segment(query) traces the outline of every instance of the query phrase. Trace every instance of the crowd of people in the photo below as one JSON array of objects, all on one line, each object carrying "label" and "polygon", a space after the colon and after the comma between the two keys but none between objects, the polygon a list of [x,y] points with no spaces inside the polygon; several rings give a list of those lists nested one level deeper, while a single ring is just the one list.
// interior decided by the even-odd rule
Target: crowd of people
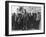
[{"label": "crowd of people", "polygon": [[[12,19],[12,29],[15,30],[26,30],[35,29],[39,29],[40,21],[41,17],[40,16],[40,12],[34,13],[33,12],[31,16],[31,12],[29,13],[27,13],[25,9],[23,10],[25,10],[23,15],[23,13],[22,7],[18,10],[21,11],[22,11],[22,12],[17,14],[17,15],[14,13],[13,12]],[[38,16],[39,19],[40,20],[35,20],[37,19]],[[39,16],[36,15],[38,14]]]}]

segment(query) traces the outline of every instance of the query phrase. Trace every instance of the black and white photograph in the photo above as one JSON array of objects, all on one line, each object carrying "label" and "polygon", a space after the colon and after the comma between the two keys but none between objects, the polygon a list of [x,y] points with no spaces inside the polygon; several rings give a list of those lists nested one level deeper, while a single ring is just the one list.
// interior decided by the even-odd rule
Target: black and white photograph
[{"label": "black and white photograph", "polygon": [[[9,34],[5,33],[8,35],[14,35],[18,34],[16,35],[23,34],[37,34],[38,32],[38,34],[46,32],[44,30],[45,25],[44,24],[44,20],[45,22],[44,18],[45,18],[44,15],[45,11],[44,7],[44,3],[35,3],[31,2],[33,3],[29,2],[13,2],[15,1],[11,2],[7,2],[6,0],[6,10],[7,8],[6,13],[7,11],[6,15],[7,19],[6,18],[7,21],[5,22],[9,23],[5,26],[7,26],[6,30],[7,28],[6,32],[9,32],[7,33]],[[7,30],[8,30],[9,31],[7,31]]]},{"label": "black and white photograph", "polygon": [[11,19],[12,17],[12,30],[35,30],[33,29],[39,30],[40,28],[40,26],[41,22],[40,24],[41,18],[41,7],[36,7],[38,6],[34,7],[36,6],[20,6],[12,5],[11,8],[12,8],[11,13],[12,11],[11,15],[12,13]]}]

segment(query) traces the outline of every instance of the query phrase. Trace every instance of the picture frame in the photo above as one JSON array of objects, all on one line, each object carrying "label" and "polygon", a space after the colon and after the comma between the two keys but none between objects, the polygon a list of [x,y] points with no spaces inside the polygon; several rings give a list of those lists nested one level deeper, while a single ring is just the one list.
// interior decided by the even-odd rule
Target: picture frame
[{"label": "picture frame", "polygon": [[[34,34],[45,34],[45,3],[40,3],[41,2],[5,1],[5,34],[6,36],[18,36],[18,35],[34,35]],[[11,21],[12,19],[11,19],[14,12],[16,12],[16,8],[18,8],[18,6],[20,7],[21,6],[27,9],[29,9],[27,7],[31,6],[31,12],[33,7],[34,8],[33,11],[37,12],[37,11],[41,11],[41,19],[42,21],[40,22],[40,27],[42,28],[37,30],[37,29],[36,30],[34,29],[34,30],[31,29],[31,30],[29,29],[29,32],[28,29],[25,28],[24,30],[22,29],[23,31],[21,31],[21,29],[19,30],[16,29],[16,31],[13,26]],[[30,11],[27,10],[29,13]],[[35,10],[36,9],[36,11]],[[38,9],[38,10],[37,10]],[[40,10],[39,10],[40,9]],[[33,24],[33,23],[32,24]],[[25,26],[26,27],[26,26]],[[13,28],[12,28],[13,27]],[[24,31],[25,30],[25,31]]]}]

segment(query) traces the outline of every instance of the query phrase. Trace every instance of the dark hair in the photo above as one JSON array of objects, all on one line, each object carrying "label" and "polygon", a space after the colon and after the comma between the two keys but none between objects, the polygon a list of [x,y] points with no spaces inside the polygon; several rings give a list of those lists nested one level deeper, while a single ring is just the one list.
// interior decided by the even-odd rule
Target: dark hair
[{"label": "dark hair", "polygon": [[20,7],[19,11],[20,11],[24,8]]}]

